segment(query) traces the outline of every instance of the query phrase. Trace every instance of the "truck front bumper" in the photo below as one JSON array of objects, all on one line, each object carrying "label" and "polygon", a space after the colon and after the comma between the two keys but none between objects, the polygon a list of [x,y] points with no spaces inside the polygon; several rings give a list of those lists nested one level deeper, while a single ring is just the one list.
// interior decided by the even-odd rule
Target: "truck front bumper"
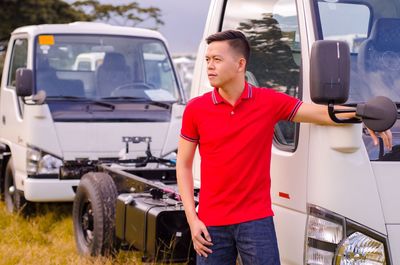
[{"label": "truck front bumper", "polygon": [[70,180],[48,179],[37,179],[27,178],[24,182],[24,194],[25,198],[29,201],[38,202],[58,202],[73,201],[75,195],[75,191],[79,183],[79,180]]}]

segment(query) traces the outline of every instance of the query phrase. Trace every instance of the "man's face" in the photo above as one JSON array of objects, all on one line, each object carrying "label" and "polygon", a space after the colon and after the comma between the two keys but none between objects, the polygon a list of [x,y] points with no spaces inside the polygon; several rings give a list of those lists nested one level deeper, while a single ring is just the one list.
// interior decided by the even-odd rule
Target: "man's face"
[{"label": "man's face", "polygon": [[222,87],[237,78],[240,73],[241,66],[240,65],[240,61],[242,58],[235,50],[230,47],[228,41],[216,41],[209,44],[206,53],[207,70],[208,76],[210,83],[213,87]]}]

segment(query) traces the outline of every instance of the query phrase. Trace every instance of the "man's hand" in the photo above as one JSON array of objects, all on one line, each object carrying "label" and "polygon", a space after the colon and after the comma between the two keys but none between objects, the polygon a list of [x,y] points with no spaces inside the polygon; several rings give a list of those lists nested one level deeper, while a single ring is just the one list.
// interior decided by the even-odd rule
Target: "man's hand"
[{"label": "man's hand", "polygon": [[[390,130],[386,130],[388,131],[380,132],[378,133],[381,138],[382,138],[384,145],[388,150],[392,150],[392,134]],[[368,128],[367,128],[369,132],[371,137],[373,140],[375,146],[378,145],[379,142],[377,134],[373,131]]]},{"label": "man's hand", "polygon": [[200,219],[196,218],[195,220],[190,223],[190,227],[193,243],[194,248],[198,255],[206,257],[208,256],[208,254],[212,253],[212,250],[208,248],[208,247],[213,245],[211,241],[211,238],[206,227],[202,221]]},{"label": "man's hand", "polygon": [[[305,122],[323,125],[332,125],[336,126],[341,124],[336,123],[329,118],[328,110],[326,106],[319,105],[306,103],[303,103],[298,110],[293,120],[295,122]],[[392,150],[392,134],[390,130],[378,133],[378,135],[383,139],[384,145],[388,150]],[[374,145],[378,145],[378,137],[376,133],[368,128],[367,128],[373,140]],[[338,118],[355,118],[355,113],[351,112],[349,113],[342,113]],[[345,109],[346,107],[341,106],[337,108]]]}]

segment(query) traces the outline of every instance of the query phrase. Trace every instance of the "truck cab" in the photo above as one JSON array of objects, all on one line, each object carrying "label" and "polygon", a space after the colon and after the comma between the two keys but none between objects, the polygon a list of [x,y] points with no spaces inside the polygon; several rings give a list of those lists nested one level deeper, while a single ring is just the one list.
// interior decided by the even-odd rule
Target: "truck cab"
[{"label": "truck cab", "polygon": [[[5,59],[0,92],[0,139],[2,159],[1,187],[7,207],[11,211],[21,208],[23,202],[72,201],[79,182],[79,176],[96,161],[120,157],[126,155],[124,151],[123,137],[144,136],[152,138],[151,149],[155,156],[174,156],[176,150],[184,99],[168,50],[166,41],[160,33],[150,30],[127,27],[121,27],[89,22],[76,22],[71,24],[38,25],[18,28],[11,34]],[[147,145],[136,145],[129,153],[136,157],[144,154]]]},{"label": "truck cab", "polygon": [[[326,126],[281,122],[276,125],[272,149],[271,176],[271,192],[281,263],[288,264],[400,264],[400,213],[398,203],[400,199],[399,187],[400,155],[399,122],[392,129],[394,146],[391,151],[384,149],[382,141],[375,147],[367,130],[360,124],[345,126]],[[350,85],[349,96],[345,105],[354,106],[378,95],[389,97],[395,102],[400,101],[400,91],[398,87],[400,68],[400,2],[393,0],[374,1],[320,0],[212,0],[210,6],[203,39],[216,32],[229,29],[241,30],[248,38],[251,46],[251,53],[246,75],[248,82],[261,87],[269,87],[311,103],[311,71],[313,62],[311,58],[314,43],[323,40],[341,41],[347,43],[350,53]],[[199,47],[190,97],[198,96],[212,89],[208,81],[205,60],[206,44],[204,40]],[[201,194],[200,169],[200,156],[196,154],[194,175],[195,183]]]}]

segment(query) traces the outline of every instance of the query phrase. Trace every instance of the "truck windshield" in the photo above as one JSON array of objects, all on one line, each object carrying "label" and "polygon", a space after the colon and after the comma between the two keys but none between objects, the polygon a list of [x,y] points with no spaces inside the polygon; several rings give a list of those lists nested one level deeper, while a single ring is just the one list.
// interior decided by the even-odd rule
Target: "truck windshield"
[{"label": "truck windshield", "polygon": [[[314,0],[313,4],[316,20],[318,39],[340,40],[348,42],[351,54],[350,83],[350,95],[347,103],[355,103],[364,102],[375,96],[386,96],[398,103],[400,102],[400,0],[359,0],[355,1],[343,0]],[[400,125],[398,121],[392,129],[394,147],[392,152],[384,152],[382,143],[379,149],[373,146],[371,139],[366,132],[363,138],[371,160],[400,161]]]},{"label": "truck windshield", "polygon": [[49,99],[60,97],[74,97],[99,100],[103,99],[119,101],[129,98],[134,98],[152,101],[159,101],[173,102],[178,100],[179,94],[177,82],[170,58],[163,43],[157,39],[121,36],[93,35],[58,35],[41,35],[37,37],[35,51],[35,69],[36,91],[45,90]]}]

